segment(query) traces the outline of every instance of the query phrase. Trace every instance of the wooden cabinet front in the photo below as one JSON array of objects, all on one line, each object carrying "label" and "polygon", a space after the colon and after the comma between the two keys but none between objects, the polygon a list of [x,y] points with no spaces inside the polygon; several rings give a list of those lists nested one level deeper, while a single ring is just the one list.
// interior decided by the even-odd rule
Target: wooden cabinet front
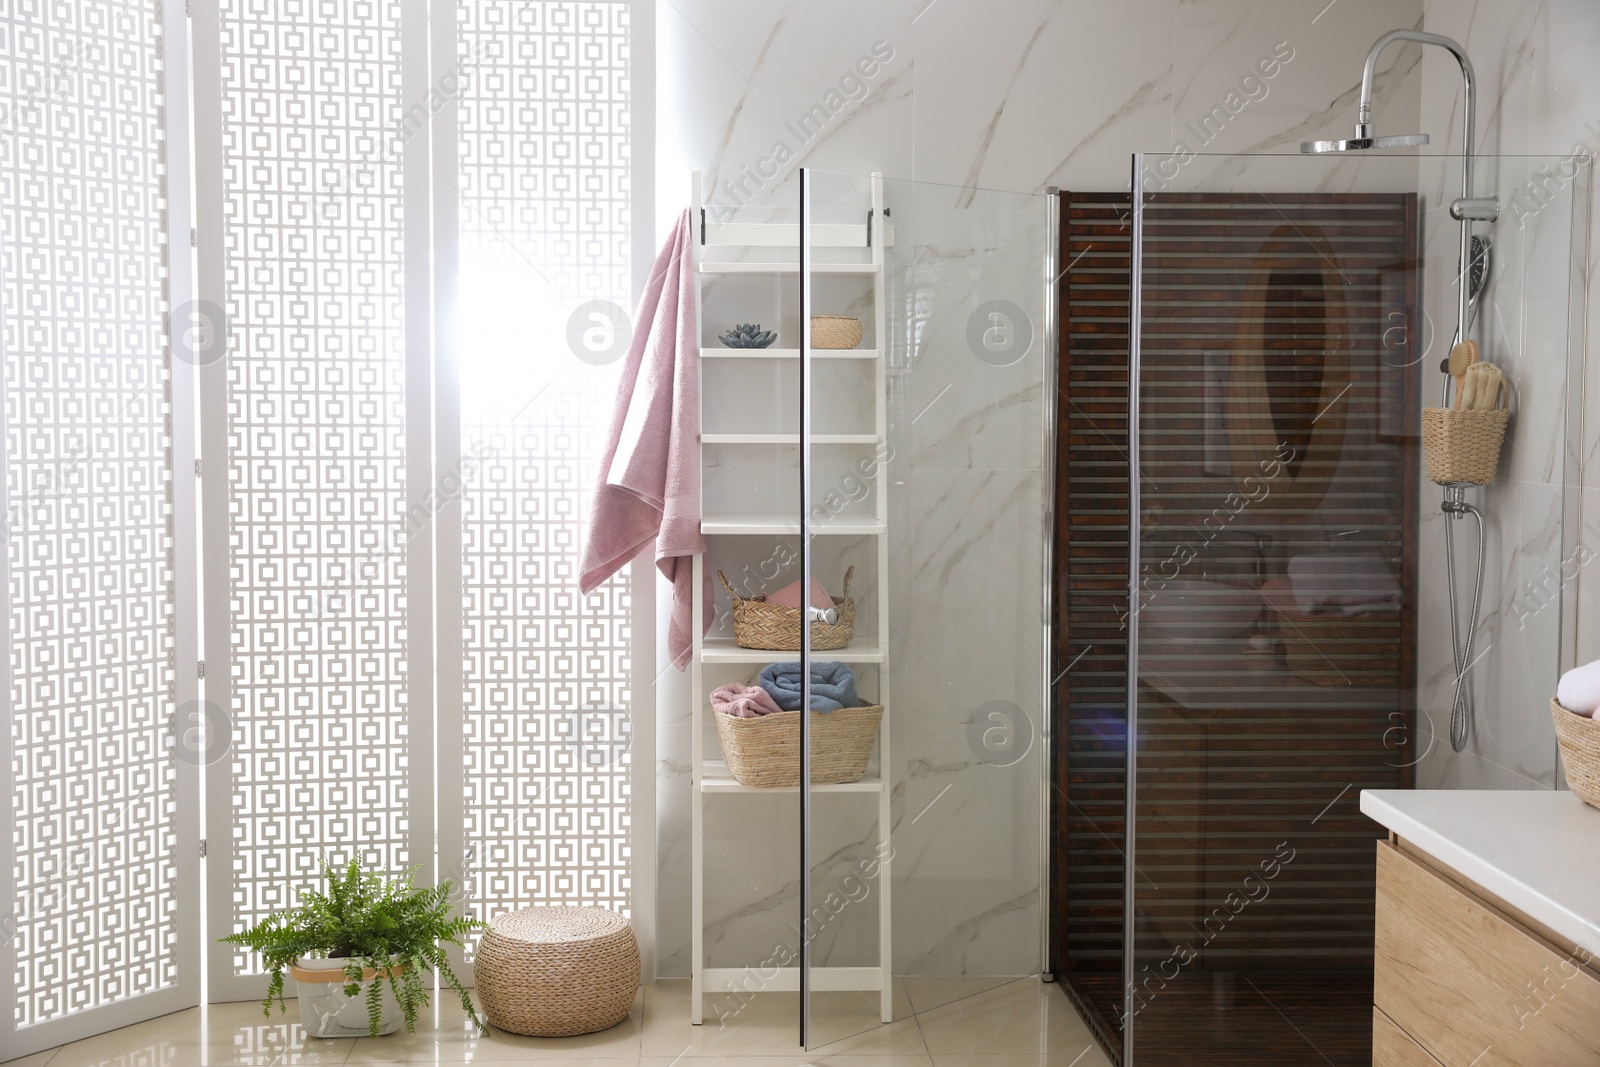
[{"label": "wooden cabinet front", "polygon": [[[1600,976],[1590,969],[1587,952],[1560,949],[1388,842],[1378,843],[1374,1002],[1378,1010],[1444,1067],[1592,1067],[1600,1062]],[[1374,1036],[1374,1066],[1424,1064],[1392,1033]]]}]

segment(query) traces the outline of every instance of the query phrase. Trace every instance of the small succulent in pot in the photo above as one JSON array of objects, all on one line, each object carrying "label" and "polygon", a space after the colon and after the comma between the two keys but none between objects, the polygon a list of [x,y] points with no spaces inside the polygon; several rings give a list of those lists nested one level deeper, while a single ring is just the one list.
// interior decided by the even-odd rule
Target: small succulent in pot
[{"label": "small succulent in pot", "polygon": [[777,336],[775,332],[763,330],[760,324],[739,324],[733,329],[721,335],[720,339],[727,347],[739,349],[763,349],[772,345]]},{"label": "small succulent in pot", "polygon": [[[257,952],[271,977],[263,1008],[269,1017],[274,999],[284,1011],[284,972],[294,972],[300,988],[300,1012],[308,1034],[319,1037],[349,1036],[364,1029],[373,1036],[395,1030],[402,1020],[409,1033],[428,998],[425,976],[436,969],[442,986],[458,994],[467,1017],[483,1030],[467,990],[451,969],[444,945],[463,946],[463,937],[487,924],[452,912],[450,880],[426,888],[413,885],[414,868],[388,879],[352,860],[342,869],[323,863],[326,891],[304,890],[296,908],[267,917],[251,929],[219,939]],[[337,990],[349,1001],[312,1020],[307,1005],[320,1003]],[[392,1000],[395,1011],[391,1019],[385,1002]]]}]

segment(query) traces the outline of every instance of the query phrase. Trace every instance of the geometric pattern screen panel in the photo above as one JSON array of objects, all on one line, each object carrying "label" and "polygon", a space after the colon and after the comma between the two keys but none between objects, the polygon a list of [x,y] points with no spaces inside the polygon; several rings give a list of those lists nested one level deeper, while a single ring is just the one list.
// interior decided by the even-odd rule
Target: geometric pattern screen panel
[{"label": "geometric pattern screen panel", "polygon": [[[239,930],[296,901],[300,889],[318,883],[321,861],[359,860],[390,872],[416,861],[408,824],[407,621],[404,554],[407,544],[405,306],[402,216],[401,0],[223,1],[220,17],[223,229],[229,346],[226,354],[229,601],[232,746],[228,756],[232,833],[210,860],[229,864],[232,914],[212,921]],[[257,971],[248,951],[232,952],[232,975]]]},{"label": "geometric pattern screen panel", "polygon": [[6,791],[15,900],[6,902],[0,932],[15,948],[16,999],[0,1035],[175,986],[180,918],[176,911],[176,768],[166,743],[175,697],[170,378],[164,340],[166,272],[161,3],[156,0],[74,0],[70,3],[15,2],[0,6],[0,310],[3,319],[3,539],[9,658],[4,679],[12,754]]},{"label": "geometric pattern screen panel", "polygon": [[577,590],[580,529],[597,471],[623,351],[630,337],[628,4],[620,2],[538,2],[475,0],[457,5],[458,52],[462,69],[457,182],[461,273],[453,348],[461,382],[463,682],[459,720],[464,754],[459,860],[441,857],[479,918],[534,904],[596,904],[627,912],[629,905],[629,603],[626,570],[585,598]]}]

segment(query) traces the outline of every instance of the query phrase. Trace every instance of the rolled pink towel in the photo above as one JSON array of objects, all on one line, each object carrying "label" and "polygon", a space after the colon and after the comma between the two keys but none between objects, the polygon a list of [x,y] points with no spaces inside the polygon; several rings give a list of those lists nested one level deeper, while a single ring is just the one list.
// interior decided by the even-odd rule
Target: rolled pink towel
[{"label": "rolled pink towel", "polygon": [[[801,606],[801,583],[797,581],[767,596],[767,604],[797,608]],[[826,591],[818,579],[813,576],[811,583],[811,606],[826,609],[834,607],[834,599]]]},{"label": "rolled pink towel", "polygon": [[709,696],[714,711],[738,717],[751,718],[776,713],[782,710],[771,695],[763,688],[734,683],[717,687]]},{"label": "rolled pink towel", "polygon": [[1570,670],[1562,675],[1558,683],[1557,700],[1563,707],[1578,714],[1592,717],[1600,708],[1600,661],[1595,661]]}]

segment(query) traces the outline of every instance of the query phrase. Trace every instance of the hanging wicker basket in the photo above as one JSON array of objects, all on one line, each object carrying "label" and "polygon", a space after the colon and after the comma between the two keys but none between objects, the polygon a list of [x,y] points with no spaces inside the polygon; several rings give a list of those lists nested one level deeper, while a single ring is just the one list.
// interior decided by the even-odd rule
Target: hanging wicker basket
[{"label": "hanging wicker basket", "polygon": [[1590,806],[1600,808],[1600,721],[1568,710],[1552,698],[1551,708],[1559,750],[1568,785],[1572,792]]},{"label": "hanging wicker basket", "polygon": [[813,348],[827,350],[846,350],[855,348],[860,342],[863,336],[863,325],[861,320],[852,317],[829,315],[811,317],[811,343]]},{"label": "hanging wicker basket", "polygon": [[[741,785],[760,788],[796,787],[800,779],[800,711],[788,711],[748,718],[714,712],[719,739],[729,771]],[[841,784],[859,781],[866,770],[884,710],[880,704],[853,708],[845,708],[826,713],[811,712],[811,782],[815,784]]]},{"label": "hanging wicker basket", "polygon": [[1422,428],[1428,478],[1439,485],[1484,485],[1493,482],[1509,416],[1509,409],[1502,407],[1493,410],[1472,411],[1443,408],[1423,408]]},{"label": "hanging wicker basket", "polygon": [[[716,575],[731,597],[735,643],[742,648],[775,651],[798,651],[801,646],[800,621],[809,606],[791,607],[769,604],[763,596],[744,598],[734,591],[720,568]],[[814,621],[811,625],[811,648],[817,651],[842,649],[850,644],[854,634],[855,604],[850,592],[854,569],[853,565],[845,572],[842,596],[832,598],[838,614],[837,623]]]}]

